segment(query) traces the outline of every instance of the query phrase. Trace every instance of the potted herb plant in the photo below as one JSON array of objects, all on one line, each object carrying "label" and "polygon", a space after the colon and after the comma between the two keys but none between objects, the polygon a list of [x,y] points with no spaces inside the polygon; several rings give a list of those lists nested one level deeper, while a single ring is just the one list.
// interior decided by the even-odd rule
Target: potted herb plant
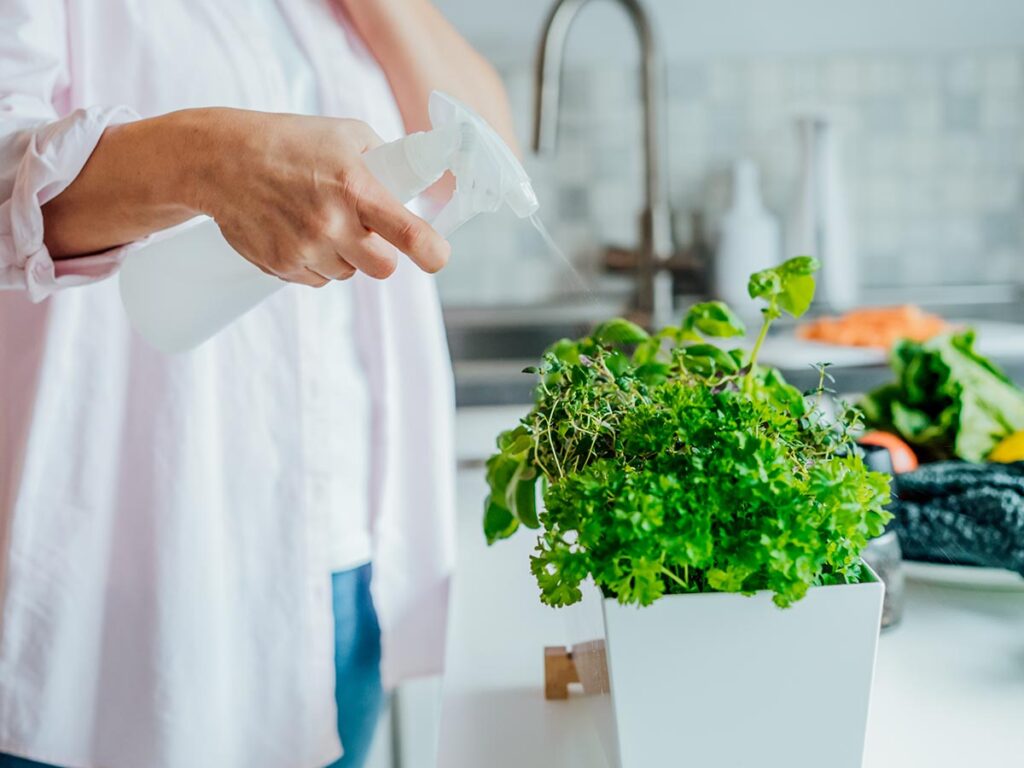
[{"label": "potted herb plant", "polygon": [[758,364],[758,354],[772,322],[785,313],[797,318],[807,310],[813,297],[816,260],[800,256],[750,277],[749,296],[764,303],[762,326],[751,349],[727,349],[729,339],[746,335],[740,319],[720,301],[695,305],[680,324],[652,334],[621,318],[605,322],[587,338],[556,342],[531,372],[539,377],[534,407],[518,426],[502,434],[487,467],[490,492],[485,505],[484,527],[489,543],[510,536],[521,526],[539,531],[531,567],[544,603],[558,608],[578,603],[589,589],[597,598],[583,603],[600,608],[603,654],[581,654],[575,659],[584,682],[606,663],[615,761],[624,768],[659,766],[781,767],[860,766],[883,592],[881,583],[859,558],[862,549],[887,523],[888,477],[867,470],[853,440],[860,414],[848,405],[826,416],[826,371],[817,390],[802,394],[773,369]]}]

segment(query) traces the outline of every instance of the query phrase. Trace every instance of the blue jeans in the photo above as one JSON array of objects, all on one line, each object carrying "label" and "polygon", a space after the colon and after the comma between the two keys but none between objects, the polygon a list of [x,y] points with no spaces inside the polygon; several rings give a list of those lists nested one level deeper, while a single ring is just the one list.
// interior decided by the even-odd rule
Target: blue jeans
[{"label": "blue jeans", "polygon": [[367,759],[383,704],[383,694],[380,669],[381,653],[380,629],[370,593],[371,565],[333,574],[333,598],[335,625],[336,698],[338,711],[338,728],[345,752],[344,756],[328,768],[361,768]]},{"label": "blue jeans", "polygon": [[[380,673],[380,630],[370,594],[371,566],[367,565],[332,575],[335,630],[336,695],[338,712],[338,730],[345,749],[344,757],[327,768],[361,768],[367,758],[383,703],[383,695]],[[0,754],[0,768],[54,768],[40,763]]]}]

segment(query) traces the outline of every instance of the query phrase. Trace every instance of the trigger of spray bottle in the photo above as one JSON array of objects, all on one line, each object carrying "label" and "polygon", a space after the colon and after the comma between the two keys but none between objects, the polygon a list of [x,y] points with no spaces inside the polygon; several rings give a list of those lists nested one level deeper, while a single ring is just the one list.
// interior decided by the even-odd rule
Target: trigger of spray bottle
[{"label": "trigger of spray bottle", "polygon": [[[383,144],[365,153],[363,159],[370,172],[398,199],[404,202],[415,198],[440,179],[452,166],[456,156],[463,146],[463,130],[458,124],[450,124],[427,131],[410,134],[395,141]],[[456,188],[451,198],[436,214],[430,223],[443,237],[448,238],[461,226],[476,215],[468,195],[460,194],[472,180],[461,185],[456,176]]]},{"label": "trigger of spray bottle", "polygon": [[458,126],[452,125],[410,134],[395,141],[382,144],[364,153],[363,160],[367,167],[389,192],[402,202],[406,202],[418,196],[439,179],[448,170],[452,158],[458,150],[461,142],[461,132]]}]

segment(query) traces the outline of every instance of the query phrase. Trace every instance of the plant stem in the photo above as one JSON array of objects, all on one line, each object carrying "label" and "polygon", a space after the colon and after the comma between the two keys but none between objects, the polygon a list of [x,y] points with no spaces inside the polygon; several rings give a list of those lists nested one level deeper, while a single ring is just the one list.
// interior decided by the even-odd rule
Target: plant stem
[{"label": "plant stem", "polygon": [[778,315],[778,310],[776,304],[776,299],[774,296],[764,313],[764,320],[757,339],[751,353],[748,365],[750,370],[746,376],[750,376],[756,364],[761,349],[765,341],[772,322]]},{"label": "plant stem", "polygon": [[691,591],[689,585],[669,570],[669,569],[662,567],[661,572],[666,575],[671,579],[681,586],[687,592]]},{"label": "plant stem", "polygon": [[552,429],[551,419],[548,417],[547,422],[546,430],[548,441],[559,477],[560,480],[565,477],[554,441]]}]

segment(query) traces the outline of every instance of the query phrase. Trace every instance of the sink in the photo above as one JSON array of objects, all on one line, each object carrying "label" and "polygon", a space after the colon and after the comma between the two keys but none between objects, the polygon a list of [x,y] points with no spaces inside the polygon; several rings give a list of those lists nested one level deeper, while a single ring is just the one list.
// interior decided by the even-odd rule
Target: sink
[{"label": "sink", "polygon": [[448,340],[451,353],[455,361],[523,360],[536,361],[551,343],[565,337],[575,338],[587,334],[594,325],[590,323],[570,323],[566,322],[517,327],[448,327]]},{"label": "sink", "polygon": [[545,349],[560,338],[574,338],[588,333],[597,323],[583,320],[564,320],[556,323],[549,318],[543,322],[533,322],[529,324],[461,325],[449,322],[447,326],[448,341],[452,357],[456,383],[456,400],[459,407],[472,406],[531,403],[535,377],[522,373],[524,367],[536,364]]},{"label": "sink", "polygon": [[451,354],[455,361],[503,360],[513,359],[535,361],[549,345],[560,338],[584,336],[601,322],[624,312],[626,301],[622,295],[595,294],[570,294],[560,301],[550,303],[495,306],[450,306],[444,308],[444,317]]},{"label": "sink", "polygon": [[447,334],[456,380],[456,400],[459,407],[492,405],[523,404],[531,402],[535,378],[522,372],[524,367],[536,364],[545,349],[558,339],[584,336],[603,320],[622,313],[624,303],[621,298],[576,296],[551,304],[490,307],[445,307],[444,314]]}]

